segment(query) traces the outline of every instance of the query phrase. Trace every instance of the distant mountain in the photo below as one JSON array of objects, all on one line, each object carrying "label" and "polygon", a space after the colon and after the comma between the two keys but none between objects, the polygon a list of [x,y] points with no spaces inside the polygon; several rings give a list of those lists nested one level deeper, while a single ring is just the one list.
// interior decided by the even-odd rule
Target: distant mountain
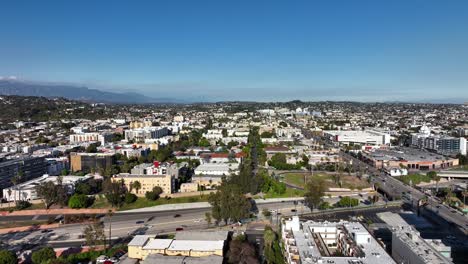
[{"label": "distant mountain", "polygon": [[115,103],[177,103],[177,100],[169,98],[153,98],[137,93],[121,93],[104,91],[71,85],[41,84],[30,82],[25,82],[8,79],[0,79],[0,95],[36,96],[39,96],[51,98],[61,97],[69,99],[90,102]]}]

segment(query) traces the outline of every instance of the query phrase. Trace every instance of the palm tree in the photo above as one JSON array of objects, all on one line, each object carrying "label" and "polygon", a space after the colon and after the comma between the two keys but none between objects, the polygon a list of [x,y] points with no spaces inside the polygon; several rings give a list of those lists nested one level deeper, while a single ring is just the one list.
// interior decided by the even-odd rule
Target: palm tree
[{"label": "palm tree", "polygon": [[109,219],[109,236],[108,249],[111,249],[112,243],[111,231],[112,227],[112,217],[114,213],[111,209],[109,209],[107,215]]},{"label": "palm tree", "polygon": [[438,184],[441,179],[441,177],[437,175],[436,174],[433,178],[435,182],[436,180],[436,195],[438,192]]},{"label": "palm tree", "polygon": [[131,186],[135,189],[137,194],[138,194],[140,189],[141,189],[141,183],[138,181],[136,181],[132,183]]}]

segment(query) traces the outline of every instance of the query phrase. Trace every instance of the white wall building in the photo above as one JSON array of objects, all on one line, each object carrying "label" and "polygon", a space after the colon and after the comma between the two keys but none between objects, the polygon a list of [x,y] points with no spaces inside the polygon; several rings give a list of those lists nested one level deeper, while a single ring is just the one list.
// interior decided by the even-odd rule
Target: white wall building
[{"label": "white wall building", "polygon": [[389,145],[391,137],[389,133],[373,130],[355,130],[351,131],[343,130],[336,130],[332,131],[324,131],[325,135],[334,141],[344,144],[348,144],[352,143],[356,144],[379,145]]}]

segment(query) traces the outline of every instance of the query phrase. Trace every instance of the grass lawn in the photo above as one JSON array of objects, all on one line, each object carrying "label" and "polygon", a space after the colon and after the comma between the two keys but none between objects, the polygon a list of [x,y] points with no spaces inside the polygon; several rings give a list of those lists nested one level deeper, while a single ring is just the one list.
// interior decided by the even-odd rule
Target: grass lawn
[{"label": "grass lawn", "polygon": [[459,171],[468,171],[468,165],[462,165],[460,166],[452,169],[450,170]]},{"label": "grass lawn", "polygon": [[405,184],[409,184],[411,180],[412,184],[418,184],[422,182],[430,182],[432,178],[424,174],[409,174],[409,175],[397,177],[394,177],[401,181],[405,183]]},{"label": "grass lawn", "polygon": [[289,173],[284,175],[284,182],[286,183],[300,187],[304,186],[304,174],[294,173]]},{"label": "grass lawn", "polygon": [[[264,195],[264,197],[265,199],[270,198],[280,198],[299,197],[303,197],[304,193],[304,191],[291,188],[286,188],[286,192],[282,194],[276,194],[268,193]],[[260,197],[256,197],[254,198],[258,198]]]},{"label": "grass lawn", "polygon": [[[334,182],[333,175],[327,174],[314,174],[312,177],[310,174],[296,173],[289,173],[284,175],[284,182],[290,184],[301,187],[305,186],[304,185],[304,175],[306,175],[308,180],[312,178],[324,180],[326,185],[328,188],[340,187]],[[366,188],[370,186],[367,181],[358,179],[360,178],[354,177],[356,176],[344,175],[341,178],[342,186],[340,186],[344,188],[355,189],[361,189]]]}]

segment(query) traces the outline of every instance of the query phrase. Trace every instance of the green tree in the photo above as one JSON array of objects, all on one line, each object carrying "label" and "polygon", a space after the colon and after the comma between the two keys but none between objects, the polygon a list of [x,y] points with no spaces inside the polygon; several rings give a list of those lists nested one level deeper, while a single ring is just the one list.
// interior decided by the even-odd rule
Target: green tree
[{"label": "green tree", "polygon": [[352,197],[344,196],[346,197],[342,197],[336,204],[337,207],[354,207],[359,205],[359,200],[355,198],[350,198]]},{"label": "green tree", "polygon": [[305,190],[307,191],[304,195],[304,200],[306,205],[312,210],[313,210],[319,206],[322,202],[322,197],[324,196],[326,187],[323,181],[319,179],[313,178],[307,182]]},{"label": "green tree", "polygon": [[135,188],[135,190],[138,195],[140,188],[141,190],[141,183],[138,181],[133,181],[131,185],[134,190]]},{"label": "green tree", "polygon": [[223,183],[220,187],[216,193],[211,193],[208,199],[212,207],[212,217],[218,221],[216,222],[224,221],[226,224],[232,221],[238,221],[249,216],[250,209],[251,205],[249,200],[245,197],[241,189],[238,185],[233,184]]},{"label": "green tree", "polygon": [[156,200],[158,199],[160,195],[163,191],[160,186],[157,186],[153,187],[152,191],[147,192],[145,193],[145,197],[149,200]]},{"label": "green tree", "polygon": [[83,232],[86,242],[86,244],[92,248],[96,247],[98,245],[104,244],[105,238],[104,224],[101,222],[97,220],[94,221],[94,222],[86,226]]},{"label": "green tree", "polygon": [[90,206],[90,198],[89,198],[84,194],[75,194],[71,196],[68,202],[68,206],[71,208],[76,209],[85,208],[89,206]]},{"label": "green tree", "polygon": [[119,207],[123,204],[125,196],[127,192],[127,191],[123,183],[123,180],[119,181],[113,181],[109,179],[104,182],[104,186],[103,186],[106,198],[110,204],[114,207]]},{"label": "green tree", "polygon": [[92,189],[90,185],[86,183],[80,182],[81,183],[77,183],[75,187],[75,193],[78,194],[82,194],[87,195],[91,194]]},{"label": "green tree", "polygon": [[32,255],[31,259],[34,264],[44,264],[51,260],[56,259],[56,254],[53,248],[49,247],[45,247],[41,249],[32,253]]},{"label": "green tree", "polygon": [[137,200],[137,196],[135,194],[131,193],[126,193],[125,196],[124,201],[125,199],[125,203],[129,204],[135,202]]},{"label": "green tree", "polygon": [[202,147],[207,147],[211,146],[210,142],[205,138],[201,138],[198,143],[199,146]]},{"label": "green tree", "polygon": [[62,176],[58,176],[56,185],[53,181],[48,181],[42,182],[38,185],[35,188],[37,194],[44,202],[46,209],[49,209],[51,205],[56,204],[67,205],[68,199],[68,193],[66,187],[62,183]]},{"label": "green tree", "polygon": [[265,262],[269,264],[283,264],[284,262],[284,257],[283,257],[280,245],[279,237],[277,233],[272,230],[268,225],[265,229],[264,234],[264,250]]},{"label": "green tree", "polygon": [[208,225],[210,225],[212,221],[212,217],[210,212],[206,212],[205,215],[205,219]]},{"label": "green tree", "polygon": [[18,262],[18,260],[16,254],[10,251],[6,250],[0,250],[0,264],[17,264]]},{"label": "green tree", "polygon": [[97,145],[93,143],[94,144],[90,144],[86,149],[86,152],[89,153],[97,153]]}]

